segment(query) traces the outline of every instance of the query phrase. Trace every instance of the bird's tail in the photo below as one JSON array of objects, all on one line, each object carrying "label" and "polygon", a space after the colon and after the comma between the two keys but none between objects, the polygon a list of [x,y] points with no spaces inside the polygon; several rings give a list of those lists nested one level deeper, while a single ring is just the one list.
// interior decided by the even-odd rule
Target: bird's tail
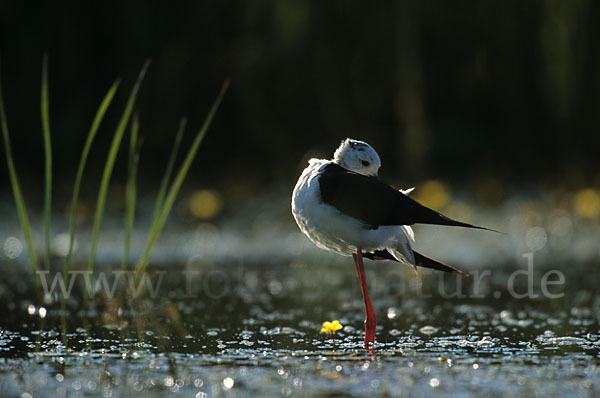
[{"label": "bird's tail", "polygon": [[[414,256],[415,260],[415,265],[420,267],[433,269],[445,272],[449,272],[458,274],[464,276],[469,276],[470,274],[461,270],[423,255],[416,251],[413,251]],[[376,251],[363,253],[363,256],[372,260],[387,260],[398,261],[391,253],[386,250],[378,250]]]},{"label": "bird's tail", "polygon": [[444,263],[423,255],[415,251],[413,251],[415,258],[416,265],[421,267],[434,269],[446,272],[456,273],[463,276],[470,276],[470,274]]}]

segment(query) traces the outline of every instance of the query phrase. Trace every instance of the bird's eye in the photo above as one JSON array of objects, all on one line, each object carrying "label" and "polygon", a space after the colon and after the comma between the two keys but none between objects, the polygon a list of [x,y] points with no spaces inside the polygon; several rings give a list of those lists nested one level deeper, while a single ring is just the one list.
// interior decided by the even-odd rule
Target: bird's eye
[{"label": "bird's eye", "polygon": [[361,162],[363,166],[368,167],[370,164],[368,161],[364,160],[361,161]]}]

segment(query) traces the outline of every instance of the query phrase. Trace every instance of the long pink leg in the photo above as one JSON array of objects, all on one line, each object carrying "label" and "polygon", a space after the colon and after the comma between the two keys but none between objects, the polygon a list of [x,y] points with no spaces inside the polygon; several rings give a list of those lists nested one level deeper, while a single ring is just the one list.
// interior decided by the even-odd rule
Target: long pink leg
[{"label": "long pink leg", "polygon": [[365,336],[364,345],[365,349],[369,349],[369,343],[374,345],[375,337],[375,332],[377,321],[376,315],[369,296],[364,268],[362,252],[361,248],[358,248],[356,254],[353,253],[353,256],[360,285],[365,305],[366,318],[364,322],[365,326]]}]

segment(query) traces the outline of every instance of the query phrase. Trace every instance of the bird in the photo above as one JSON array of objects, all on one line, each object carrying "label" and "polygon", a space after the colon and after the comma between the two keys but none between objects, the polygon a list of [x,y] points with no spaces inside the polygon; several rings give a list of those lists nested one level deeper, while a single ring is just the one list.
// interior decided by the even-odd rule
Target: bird
[{"label": "bird", "polygon": [[363,259],[378,260],[390,260],[414,266],[418,266],[468,276],[466,272],[421,254],[412,248],[415,238],[411,224],[431,224],[497,231],[452,219],[421,204],[409,196],[413,188],[400,191],[377,178],[381,162],[379,155],[368,143],[346,137],[335,151],[331,160],[313,158],[308,161],[308,165],[301,174],[293,190],[291,205],[293,216],[299,228],[317,247],[353,258],[365,306],[365,349],[373,349],[375,341],[375,331],[377,320],[368,291]]}]

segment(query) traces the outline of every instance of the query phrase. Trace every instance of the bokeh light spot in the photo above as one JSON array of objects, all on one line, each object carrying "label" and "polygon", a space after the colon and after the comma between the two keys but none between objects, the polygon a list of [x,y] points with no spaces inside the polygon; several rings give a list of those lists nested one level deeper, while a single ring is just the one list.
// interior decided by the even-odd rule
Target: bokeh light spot
[{"label": "bokeh light spot", "polygon": [[19,239],[15,237],[8,237],[5,241],[3,245],[3,251],[6,257],[10,259],[15,259],[19,257],[23,250],[23,245]]},{"label": "bokeh light spot", "polygon": [[537,226],[536,227],[530,228],[526,234],[525,238],[525,242],[528,248],[532,251],[537,251],[541,249],[546,245],[547,239],[547,234],[544,228]]},{"label": "bokeh light spot", "polygon": [[[68,253],[70,237],[68,233],[60,233],[53,238],[51,244],[51,250],[52,254],[61,257],[66,257]],[[75,251],[77,247],[75,240],[73,243],[73,250]]]},{"label": "bokeh light spot", "polygon": [[188,208],[190,212],[195,218],[204,219],[212,219],[218,215],[222,208],[222,201],[221,196],[216,190],[197,190],[190,196],[188,203]]},{"label": "bokeh light spot", "polygon": [[388,319],[392,319],[396,318],[397,314],[396,309],[393,307],[389,307],[387,311],[387,315]]},{"label": "bokeh light spot", "polygon": [[577,215],[584,218],[593,218],[597,217],[600,213],[600,193],[596,190],[589,188],[579,190],[574,196],[573,199],[573,207]]},{"label": "bokeh light spot", "polygon": [[438,330],[438,328],[428,325],[422,327],[418,330],[423,334],[428,335],[431,335],[437,332]]},{"label": "bokeh light spot", "polygon": [[226,377],[223,381],[223,385],[225,389],[231,389],[234,385],[234,379],[230,377]]},{"label": "bokeh light spot", "polygon": [[415,191],[415,199],[424,205],[434,209],[439,210],[447,204],[450,198],[450,192],[446,184],[437,180],[431,180],[418,185],[418,187]]}]

